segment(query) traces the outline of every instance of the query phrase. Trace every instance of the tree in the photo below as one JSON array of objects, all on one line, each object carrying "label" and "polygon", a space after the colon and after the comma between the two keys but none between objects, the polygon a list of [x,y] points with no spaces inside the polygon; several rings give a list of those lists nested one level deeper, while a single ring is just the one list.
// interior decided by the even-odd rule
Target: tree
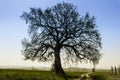
[{"label": "tree", "polygon": [[96,64],[98,63],[100,58],[101,58],[101,55],[99,51],[101,48],[101,39],[100,34],[97,29],[97,27],[95,21],[95,17],[90,17],[88,13],[87,12],[85,16],[80,16],[80,15],[77,11],[76,7],[72,4],[63,2],[62,3],[58,3],[58,4],[50,8],[45,8],[47,9],[43,10],[40,8],[31,8],[29,13],[25,12],[23,13],[21,17],[24,19],[29,26],[28,33],[30,37],[30,39],[23,39],[22,43],[23,45],[23,54],[25,57],[25,59],[36,60],[43,61],[47,61],[53,59],[54,61],[54,66],[56,74],[63,75],[65,75],[64,71],[61,65],[61,55],[64,50],[65,53],[63,54],[66,54],[66,58],[73,61],[80,61],[84,60],[94,62],[92,63]]}]

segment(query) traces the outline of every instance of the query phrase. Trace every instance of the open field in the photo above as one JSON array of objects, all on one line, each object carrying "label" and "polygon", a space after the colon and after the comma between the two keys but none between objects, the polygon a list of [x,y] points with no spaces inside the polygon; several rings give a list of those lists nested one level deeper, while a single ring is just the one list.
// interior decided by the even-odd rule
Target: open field
[{"label": "open field", "polygon": [[[0,80],[64,80],[64,78],[58,76],[53,72],[49,71],[37,70],[26,70],[12,69],[0,69]],[[96,71],[98,72],[90,73],[89,76],[90,78],[87,80],[120,80],[120,75],[113,75],[108,71]],[[81,77],[81,75],[86,74],[90,72],[81,72],[77,71],[79,72],[73,71],[74,72],[70,71],[66,71],[66,73],[68,76],[68,80],[84,80],[86,79],[86,76],[84,75],[82,79],[80,79]]]},{"label": "open field", "polygon": [[[58,76],[53,72],[49,71],[35,70],[26,70],[12,69],[0,69],[0,80],[63,80],[65,79]],[[73,78],[77,78],[78,77],[85,72],[65,72],[71,76],[69,76],[70,78],[68,79],[73,80]]]}]

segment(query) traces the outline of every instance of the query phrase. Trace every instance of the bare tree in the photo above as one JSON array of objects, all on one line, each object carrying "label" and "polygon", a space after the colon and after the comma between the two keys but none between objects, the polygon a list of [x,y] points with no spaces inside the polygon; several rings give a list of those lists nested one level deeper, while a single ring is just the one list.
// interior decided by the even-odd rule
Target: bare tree
[{"label": "bare tree", "polygon": [[101,48],[101,39],[100,34],[97,29],[95,21],[95,17],[90,17],[88,13],[87,12],[85,16],[81,16],[78,12],[75,6],[73,6],[73,4],[62,2],[63,3],[58,3],[58,4],[50,8],[43,10],[40,8],[31,8],[29,13],[25,12],[23,14],[21,17],[25,20],[27,24],[29,24],[28,34],[30,35],[30,39],[23,39],[22,43],[24,48],[23,49],[23,54],[25,57],[25,59],[45,61],[53,59],[54,61],[54,66],[56,74],[65,75],[64,71],[61,65],[61,58],[60,53],[61,55],[63,50],[64,51],[66,55],[66,58],[73,61],[75,60],[80,61],[85,60],[90,61],[95,63],[96,65],[101,57],[101,55],[99,51]]}]

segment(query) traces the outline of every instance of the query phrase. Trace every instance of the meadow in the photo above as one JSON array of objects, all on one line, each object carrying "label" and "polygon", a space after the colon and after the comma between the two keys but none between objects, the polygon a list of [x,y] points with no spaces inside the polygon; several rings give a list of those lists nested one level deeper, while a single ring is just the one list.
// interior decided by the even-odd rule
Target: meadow
[{"label": "meadow", "polygon": [[[12,69],[0,69],[0,80],[65,80],[64,78],[57,76],[54,72],[42,70],[28,70]],[[81,71],[83,72],[75,71],[66,71],[66,72],[68,79],[69,80],[87,80],[85,79],[90,80],[120,80],[120,75],[114,75],[110,73],[111,72],[104,70],[106,71],[97,71],[89,74],[90,78],[86,79],[88,78],[85,76],[82,77],[80,76],[89,72],[87,72]]]},{"label": "meadow", "polygon": [[[26,70],[12,69],[0,69],[0,80],[64,80],[64,78],[58,76],[53,72],[49,71],[37,70]],[[85,72],[65,72],[70,75],[69,78],[69,80],[73,80],[73,78],[75,78],[80,77],[78,76],[82,74]]]}]

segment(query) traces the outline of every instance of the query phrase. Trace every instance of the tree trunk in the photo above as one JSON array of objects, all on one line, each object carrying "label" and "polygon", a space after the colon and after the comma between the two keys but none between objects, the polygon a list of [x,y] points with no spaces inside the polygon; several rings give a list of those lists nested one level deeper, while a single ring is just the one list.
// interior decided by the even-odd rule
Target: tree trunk
[{"label": "tree trunk", "polygon": [[61,65],[60,52],[60,50],[56,50],[54,56],[55,54],[55,62],[54,63],[55,73],[60,76],[65,77],[65,73]]}]

